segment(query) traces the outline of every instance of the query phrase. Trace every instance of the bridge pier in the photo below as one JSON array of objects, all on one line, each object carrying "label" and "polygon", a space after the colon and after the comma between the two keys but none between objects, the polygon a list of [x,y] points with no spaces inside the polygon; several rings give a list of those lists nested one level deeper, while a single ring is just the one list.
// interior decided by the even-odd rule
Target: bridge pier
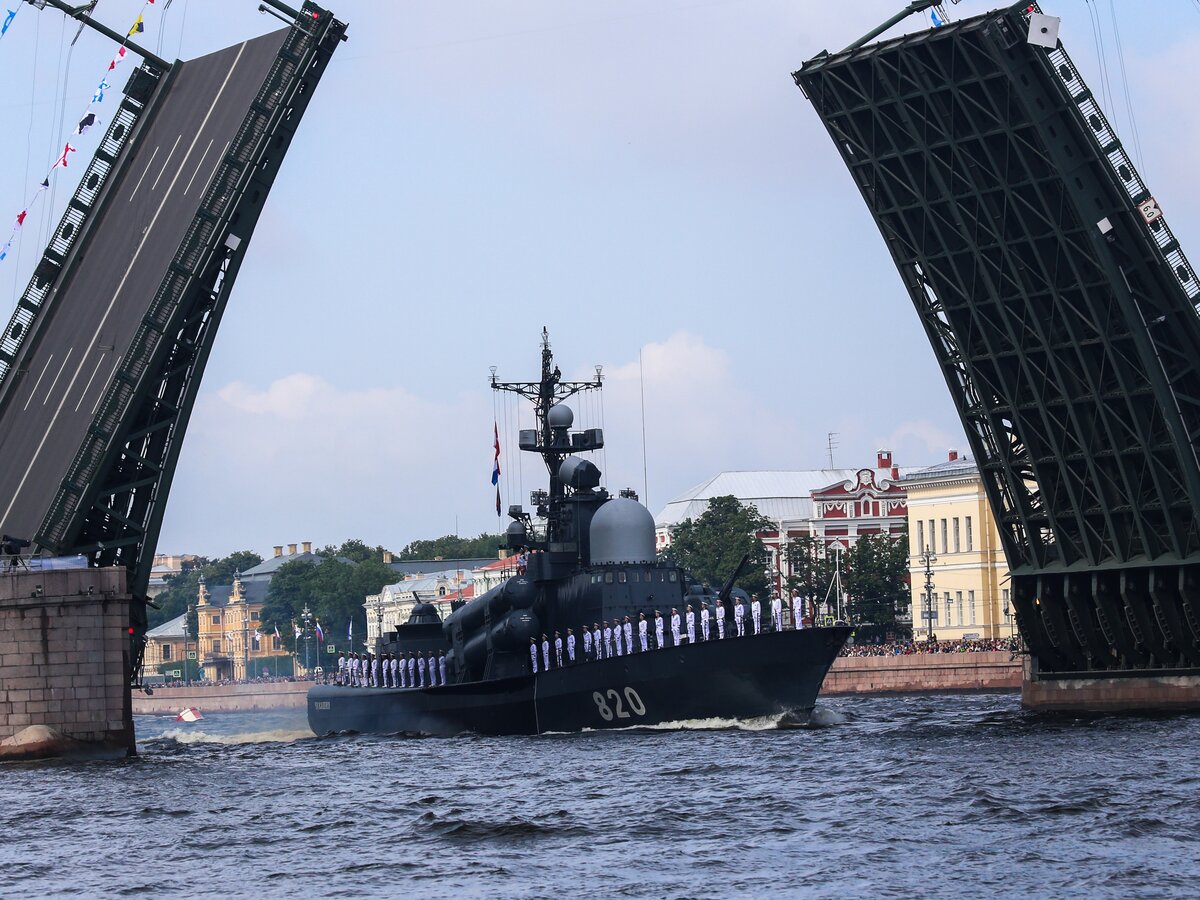
[{"label": "bridge pier", "polygon": [[1106,673],[1106,677],[1100,677],[1098,672],[1082,677],[1075,672],[1073,678],[1064,673],[1037,675],[1031,656],[1026,658],[1021,696],[1022,706],[1031,710],[1077,714],[1125,712],[1168,712],[1200,709],[1200,670],[1130,671]]},{"label": "bridge pier", "polygon": [[10,571],[0,574],[0,761],[67,756],[118,758],[136,754],[129,687],[130,667],[130,603],[125,568],[82,568],[57,571]]}]

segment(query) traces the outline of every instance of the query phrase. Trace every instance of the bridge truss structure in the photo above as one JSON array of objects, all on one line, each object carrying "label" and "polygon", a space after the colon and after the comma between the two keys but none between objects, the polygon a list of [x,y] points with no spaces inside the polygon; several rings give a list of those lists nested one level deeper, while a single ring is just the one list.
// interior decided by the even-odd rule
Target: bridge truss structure
[{"label": "bridge truss structure", "polygon": [[[130,78],[116,112],[0,340],[0,450],[7,464],[0,468],[0,530],[55,555],[85,555],[93,566],[124,566],[133,596],[144,600],[171,482],[200,383],[223,314],[263,206],[302,117],[347,27],[329,11],[309,1],[296,11],[279,0],[265,0],[289,26],[191,61],[168,63],[142,50],[145,60]],[[78,18],[87,12],[49,1]]]},{"label": "bridge truss structure", "polygon": [[1073,62],[1036,4],[1023,2],[987,15],[809,60],[793,77],[817,112],[874,217],[943,372],[981,473],[1010,567],[1017,623],[1034,660],[1034,677],[1052,679],[1200,671],[1200,320],[1200,283],[1151,194]]}]

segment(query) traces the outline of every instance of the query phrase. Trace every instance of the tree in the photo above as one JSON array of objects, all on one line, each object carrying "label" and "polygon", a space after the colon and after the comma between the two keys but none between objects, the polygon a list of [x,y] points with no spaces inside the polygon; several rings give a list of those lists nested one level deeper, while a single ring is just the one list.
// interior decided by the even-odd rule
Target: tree
[{"label": "tree", "polygon": [[281,565],[272,578],[261,616],[264,630],[279,628],[285,648],[294,649],[294,623],[301,622],[301,612],[307,606],[315,621],[321,622],[328,639],[336,645],[352,620],[359,639],[365,639],[367,619],[363,604],[367,595],[379,593],[384,586],[397,581],[397,575],[379,559],[371,558],[358,562],[344,562],[336,558],[327,558],[321,563],[310,560],[296,560]]},{"label": "tree", "polygon": [[373,548],[368,546],[361,539],[348,539],[336,548],[330,545],[321,550],[319,554],[327,558],[339,557],[357,563],[372,560],[381,561],[387,550],[379,544]]},{"label": "tree", "polygon": [[751,505],[744,505],[734,496],[719,496],[710,499],[706,510],[697,520],[688,519],[675,528],[670,545],[663,555],[665,559],[680,565],[700,581],[719,589],[732,574],[744,554],[749,554],[750,562],[738,581],[739,586],[751,593],[769,596],[770,586],[766,573],[768,552],[756,533],[774,526]]},{"label": "tree", "polygon": [[832,598],[830,590],[835,574],[836,554],[825,547],[823,540],[810,536],[802,536],[788,543],[787,552],[790,568],[792,573],[788,580],[789,591],[798,591],[806,601],[806,609],[810,612],[828,596]]},{"label": "tree", "polygon": [[861,536],[843,557],[845,586],[850,596],[849,604],[851,619],[857,624],[869,623],[891,625],[895,623],[897,610],[909,596],[907,537],[904,532],[897,535],[881,534]]},{"label": "tree", "polygon": [[482,533],[476,538],[464,538],[454,535],[446,535],[432,540],[419,540],[411,542],[399,553],[398,558],[402,560],[429,559],[449,559],[496,558],[502,541],[501,535]]}]

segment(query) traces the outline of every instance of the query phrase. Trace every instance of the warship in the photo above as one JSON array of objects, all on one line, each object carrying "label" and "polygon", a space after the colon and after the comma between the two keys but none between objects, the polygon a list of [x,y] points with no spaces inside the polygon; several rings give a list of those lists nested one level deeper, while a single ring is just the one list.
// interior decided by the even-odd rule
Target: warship
[{"label": "warship", "polygon": [[[515,392],[534,403],[537,428],[519,431],[519,450],[540,455],[549,473],[549,489],[531,493],[533,512],[511,505],[504,544],[527,561],[522,572],[454,609],[442,620],[433,604],[417,603],[407,621],[377,639],[375,655],[445,655],[446,667],[435,687],[313,686],[307,696],[308,720],[314,733],[388,733],[522,735],[778,716],[781,722],[804,724],[810,715],[824,677],[852,630],[845,625],[779,630],[735,638],[732,604],[748,599],[734,584],[747,563],[746,558],[719,591],[703,584],[678,565],[656,558],[654,518],[630,490],[613,497],[601,486],[601,470],[583,455],[604,447],[603,429],[572,430],[574,414],[564,401],[576,393],[602,388],[600,371],[593,382],[563,381],[543,328],[541,378],[536,382],[491,382],[493,390]],[[622,654],[585,654],[577,643],[573,664],[565,652],[562,666],[540,654],[541,638],[602,623],[682,611],[690,604],[697,612],[726,618],[723,640],[713,626],[710,640],[674,644],[669,633],[660,648],[650,627],[650,649],[642,651],[638,634]]]}]

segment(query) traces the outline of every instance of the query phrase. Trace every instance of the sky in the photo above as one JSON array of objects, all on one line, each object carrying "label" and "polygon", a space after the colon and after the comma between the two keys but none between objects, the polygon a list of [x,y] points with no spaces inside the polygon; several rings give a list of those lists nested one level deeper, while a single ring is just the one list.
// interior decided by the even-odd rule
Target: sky
[{"label": "sky", "polygon": [[[488,389],[491,366],[501,380],[536,379],[543,325],[565,376],[586,380],[602,365],[605,391],[575,403],[577,426],[603,426],[608,444],[598,460],[610,491],[632,486],[655,514],[675,496],[725,470],[822,468],[832,459],[837,468],[873,465],[877,448],[890,448],[899,466],[931,465],[967,443],[943,379],[884,244],[826,133],[789,74],[822,49],[838,50],[905,5],[903,0],[819,3],[808,0],[420,0],[343,0],[331,7],[350,27],[309,107],[251,242],[210,358],[172,487],[158,550],[217,555],[308,540],[320,545],[354,537],[396,549],[416,539],[497,529],[491,475],[493,421],[501,429],[504,506],[545,485],[538,459],[517,460],[516,430],[531,425],[530,413]],[[1043,10],[1063,17],[1062,39],[1136,159],[1184,248],[1200,246],[1200,184],[1192,177],[1200,127],[1192,94],[1200,73],[1200,4],[1192,0],[1049,0]],[[17,212],[58,153],[114,52],[113,43],[88,31],[71,47],[75,27],[61,13],[22,5],[0,48],[0,218]],[[193,58],[282,25],[248,0],[160,0],[145,12],[144,46],[168,58]],[[0,271],[0,313],[9,316],[84,163],[59,175]],[[100,0],[96,18],[123,33],[143,7],[139,0]],[[995,4],[968,0],[947,8],[953,20],[983,12]],[[929,18],[915,15],[891,32],[929,28]],[[81,159],[95,148],[96,133],[77,139]]]}]

